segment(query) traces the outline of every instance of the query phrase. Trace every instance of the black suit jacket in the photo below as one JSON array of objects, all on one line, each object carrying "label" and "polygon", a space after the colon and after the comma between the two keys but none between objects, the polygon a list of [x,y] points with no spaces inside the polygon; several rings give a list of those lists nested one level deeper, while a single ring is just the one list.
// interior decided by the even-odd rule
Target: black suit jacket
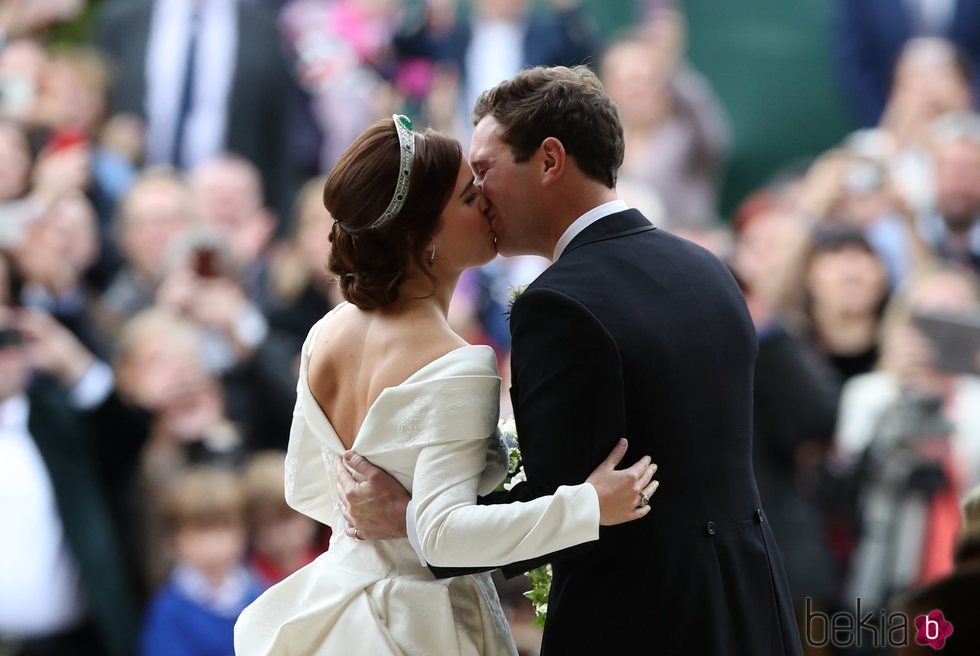
[{"label": "black suit jacket", "polygon": [[519,297],[512,308],[512,397],[528,482],[483,500],[488,503],[522,501],[553,493],[559,485],[582,483],[624,435],[631,441],[624,465],[648,453],[659,466],[660,489],[652,500],[652,511],[641,520],[600,530],[600,540],[531,561],[507,565],[503,572],[511,576],[551,561],[554,575],[541,654],[684,654],[764,656],[801,653],[790,597],[778,552],[759,499],[751,457],[753,369],[757,352],[756,334],[739,289],[724,265],[704,249],[653,227],[638,211],[630,210],[603,218],[575,237],[562,256]]},{"label": "black suit jacket", "polygon": [[119,493],[135,465],[148,432],[148,417],[142,412],[125,406],[114,393],[97,408],[83,414],[71,407],[63,390],[46,377],[37,377],[27,391],[30,404],[28,426],[49,474],[67,545],[78,565],[85,601],[101,642],[102,652],[108,656],[127,656],[134,652],[140,611],[131,574],[131,565],[122,545],[111,497]]},{"label": "black suit jacket", "polygon": [[[301,181],[302,173],[290,156],[289,129],[291,118],[298,115],[297,107],[303,102],[302,93],[294,81],[282,52],[280,36],[273,15],[262,7],[239,2],[235,67],[229,101],[225,143],[226,150],[249,159],[258,167],[263,177],[267,202],[278,210],[282,220],[287,220],[293,197]],[[153,11],[154,0],[120,0],[106,4],[99,17],[96,44],[111,59],[113,75],[111,108],[113,113],[129,113],[145,118],[147,86],[145,76],[147,48]]]}]

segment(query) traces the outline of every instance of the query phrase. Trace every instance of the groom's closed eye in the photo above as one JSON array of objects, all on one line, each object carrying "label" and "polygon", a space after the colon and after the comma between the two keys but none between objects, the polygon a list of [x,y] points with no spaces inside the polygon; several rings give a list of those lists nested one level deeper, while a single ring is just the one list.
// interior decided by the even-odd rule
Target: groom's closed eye
[{"label": "groom's closed eye", "polygon": [[475,184],[482,189],[485,175],[488,167],[485,162],[479,161],[471,164],[471,168],[473,169],[475,175],[474,180]]}]

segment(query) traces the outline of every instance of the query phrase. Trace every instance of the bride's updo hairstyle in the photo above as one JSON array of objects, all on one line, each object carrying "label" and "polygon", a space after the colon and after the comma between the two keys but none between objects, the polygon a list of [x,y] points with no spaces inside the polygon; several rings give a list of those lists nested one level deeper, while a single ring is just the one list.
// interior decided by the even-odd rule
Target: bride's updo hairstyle
[{"label": "bride's updo hairstyle", "polygon": [[369,127],[344,152],[332,170],[324,185],[323,202],[335,221],[330,234],[332,248],[328,262],[329,269],[337,276],[341,291],[348,301],[364,310],[385,309],[397,302],[399,286],[416,266],[432,279],[426,263],[426,250],[439,226],[440,216],[454,189],[460,166],[461,148],[457,140],[430,129],[412,133],[415,143],[415,155],[410,168],[409,188],[402,207],[391,219],[381,225],[376,225],[392,201],[401,170],[399,137],[392,119],[384,119]]}]

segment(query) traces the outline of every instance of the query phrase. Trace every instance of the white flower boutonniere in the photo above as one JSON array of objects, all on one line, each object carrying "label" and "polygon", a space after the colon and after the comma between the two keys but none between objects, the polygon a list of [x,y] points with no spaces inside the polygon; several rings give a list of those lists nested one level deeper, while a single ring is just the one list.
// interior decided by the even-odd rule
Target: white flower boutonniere
[{"label": "white flower boutonniere", "polygon": [[527,284],[510,288],[507,310],[506,313],[509,318],[514,304],[519,297],[525,292],[528,286]]},{"label": "white flower boutonniere", "polygon": [[[504,442],[508,448],[508,458],[509,462],[507,476],[499,489],[509,491],[516,485],[527,480],[517,440],[516,422],[513,415],[499,423],[498,428]],[[533,624],[540,627],[544,626],[546,620],[548,601],[552,577],[552,566],[548,564],[525,573],[531,584],[531,589],[523,594],[532,602],[536,615]]]}]

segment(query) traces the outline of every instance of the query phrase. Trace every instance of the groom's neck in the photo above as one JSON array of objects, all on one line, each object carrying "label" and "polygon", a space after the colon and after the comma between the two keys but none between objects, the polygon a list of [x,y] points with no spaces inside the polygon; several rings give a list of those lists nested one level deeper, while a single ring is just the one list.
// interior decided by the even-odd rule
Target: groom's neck
[{"label": "groom's neck", "polygon": [[548,253],[550,258],[558,241],[572,223],[587,212],[601,205],[619,199],[616,190],[599,185],[592,185],[575,193],[566,195],[563,200],[557,202],[548,225],[549,229],[548,240]]}]

